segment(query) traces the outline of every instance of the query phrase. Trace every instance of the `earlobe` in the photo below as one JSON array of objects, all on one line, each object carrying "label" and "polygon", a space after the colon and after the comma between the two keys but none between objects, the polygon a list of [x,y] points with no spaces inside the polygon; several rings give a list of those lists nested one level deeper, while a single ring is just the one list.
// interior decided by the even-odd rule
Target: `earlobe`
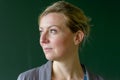
[{"label": "earlobe", "polygon": [[82,41],[84,37],[84,33],[83,32],[79,30],[79,32],[78,30],[75,34],[74,41],[75,45],[79,45]]}]

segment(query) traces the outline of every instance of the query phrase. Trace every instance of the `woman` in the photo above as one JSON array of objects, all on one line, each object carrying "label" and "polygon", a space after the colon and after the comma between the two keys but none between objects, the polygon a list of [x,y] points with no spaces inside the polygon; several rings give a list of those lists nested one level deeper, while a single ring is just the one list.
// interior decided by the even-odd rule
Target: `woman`
[{"label": "woman", "polygon": [[40,67],[36,68],[30,70],[20,74],[18,78],[18,80],[103,80],[102,78],[89,72],[84,66],[80,64],[79,55],[78,51],[81,46],[85,40],[86,40],[89,35],[90,29],[89,21],[88,19],[80,9],[69,3],[64,1],[59,1],[55,3],[47,8],[39,17],[39,22],[38,20],[40,33],[41,34],[40,39],[40,44],[42,47],[45,54],[45,56],[49,61],[45,64]]}]

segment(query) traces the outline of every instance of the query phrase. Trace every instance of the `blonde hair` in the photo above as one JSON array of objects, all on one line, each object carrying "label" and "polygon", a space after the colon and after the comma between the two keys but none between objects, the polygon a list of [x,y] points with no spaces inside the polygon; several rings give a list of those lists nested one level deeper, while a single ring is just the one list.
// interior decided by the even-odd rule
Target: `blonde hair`
[{"label": "blonde hair", "polygon": [[66,22],[67,28],[68,26],[70,30],[74,33],[78,31],[79,30],[83,31],[84,35],[85,35],[84,38],[85,39],[89,36],[90,30],[90,23],[89,25],[90,19],[86,17],[86,16],[81,9],[67,2],[63,1],[59,1],[57,2],[56,2],[50,6],[45,9],[42,13],[41,15],[40,13],[39,20],[40,23],[41,18],[46,15],[50,13],[61,13],[67,18]]}]

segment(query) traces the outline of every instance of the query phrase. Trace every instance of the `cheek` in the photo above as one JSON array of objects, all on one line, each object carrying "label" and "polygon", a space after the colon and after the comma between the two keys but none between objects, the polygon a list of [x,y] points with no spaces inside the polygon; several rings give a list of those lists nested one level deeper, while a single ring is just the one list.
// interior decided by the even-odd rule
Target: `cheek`
[{"label": "cheek", "polygon": [[61,38],[57,38],[53,40],[52,39],[52,43],[53,47],[58,48],[58,47],[62,47],[62,46],[65,41]]},{"label": "cheek", "polygon": [[53,43],[54,47],[57,51],[63,52],[70,48],[73,44],[73,42],[71,38],[69,37],[62,37],[60,38],[61,37],[54,39]]}]

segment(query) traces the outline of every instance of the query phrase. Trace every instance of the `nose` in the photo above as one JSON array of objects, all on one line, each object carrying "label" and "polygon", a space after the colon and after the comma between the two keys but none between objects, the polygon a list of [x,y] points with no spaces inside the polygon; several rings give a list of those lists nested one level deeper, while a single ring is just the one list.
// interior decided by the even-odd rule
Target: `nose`
[{"label": "nose", "polygon": [[40,38],[40,44],[42,45],[48,43],[49,41],[47,32],[42,32]]}]

